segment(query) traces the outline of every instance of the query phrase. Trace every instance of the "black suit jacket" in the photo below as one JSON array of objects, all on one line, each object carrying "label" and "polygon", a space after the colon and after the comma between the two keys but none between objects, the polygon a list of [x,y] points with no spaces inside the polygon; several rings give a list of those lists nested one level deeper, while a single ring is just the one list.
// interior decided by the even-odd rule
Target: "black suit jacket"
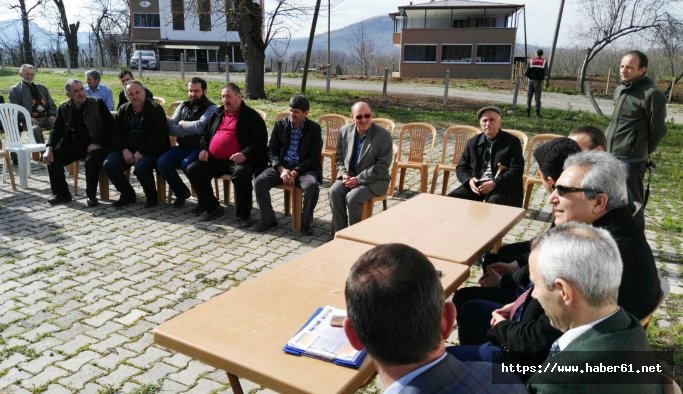
[{"label": "black suit jacket", "polygon": [[[303,125],[301,138],[298,145],[299,163],[294,169],[300,174],[310,171],[315,171],[318,182],[322,181],[321,153],[323,144],[320,125],[307,117]],[[273,169],[280,165],[287,167],[284,161],[290,145],[291,131],[291,123],[288,117],[275,123],[272,131],[267,150],[270,163]]]},{"label": "black suit jacket", "polygon": [[[509,205],[521,207],[523,202],[523,183],[524,161],[521,143],[519,139],[501,129],[496,136],[491,155],[491,166],[494,177],[499,163],[508,168],[502,174],[494,179],[495,189],[500,193],[505,195]],[[483,159],[486,146],[486,138],[483,133],[469,139],[456,169],[457,179],[466,186],[471,178],[481,176],[485,164]]]}]

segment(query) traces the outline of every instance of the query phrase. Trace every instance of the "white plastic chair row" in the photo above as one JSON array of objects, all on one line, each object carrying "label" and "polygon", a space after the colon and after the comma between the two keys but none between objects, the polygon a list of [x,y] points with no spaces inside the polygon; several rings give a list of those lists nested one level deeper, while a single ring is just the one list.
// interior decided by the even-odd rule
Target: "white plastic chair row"
[{"label": "white plastic chair row", "polygon": [[[41,152],[46,150],[46,145],[42,144],[36,143],[31,127],[31,118],[29,113],[24,107],[14,104],[0,104],[0,121],[3,127],[5,135],[5,141],[3,144],[3,150],[16,153],[18,158],[20,183],[20,187],[27,188],[31,169],[30,158],[30,153],[37,152]],[[27,128],[27,133],[29,137],[30,143],[26,144],[22,142],[20,134],[19,123],[19,114],[23,115]],[[7,168],[3,167],[3,177],[5,169]]]}]

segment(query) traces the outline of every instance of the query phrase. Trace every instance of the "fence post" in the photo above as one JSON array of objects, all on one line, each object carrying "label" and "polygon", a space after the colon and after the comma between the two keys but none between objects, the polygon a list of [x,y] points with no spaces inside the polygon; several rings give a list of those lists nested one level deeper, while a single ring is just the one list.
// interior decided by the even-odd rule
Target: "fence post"
[{"label": "fence post", "polygon": [[138,78],[141,79],[142,77],[142,53],[141,49],[138,53]]},{"label": "fence post", "polygon": [[605,94],[606,96],[608,93],[609,88],[611,73],[611,66],[608,70],[608,74],[606,83]]},{"label": "fence post", "polygon": [[68,50],[67,51],[66,61],[67,67],[67,74],[70,74],[71,72],[71,63],[70,54]]},{"label": "fence post", "polygon": [[180,57],[180,67],[181,81],[185,81],[185,53],[183,52]]},{"label": "fence post", "polygon": [[515,79],[515,83],[513,95],[512,106],[512,110],[515,111],[516,109],[518,97],[520,86],[520,79],[519,77]]},{"label": "fence post", "polygon": [[330,92],[331,82],[331,65],[328,63],[326,66],[326,93],[328,93]]},{"label": "fence post", "polygon": [[230,63],[229,55],[226,55],[225,58],[226,67],[225,68],[225,82],[226,84],[230,83],[229,67]]},{"label": "fence post", "polygon": [[280,89],[281,85],[282,67],[282,60],[278,60],[277,65],[277,74],[276,85],[277,89]]},{"label": "fence post", "polygon": [[444,93],[443,104],[444,106],[448,105],[448,91],[449,87],[450,71],[451,70],[447,69],[445,74],[445,78]]},{"label": "fence post", "polygon": [[388,77],[388,75],[389,71],[387,67],[385,67],[384,70],[383,90],[382,91],[382,103],[385,104],[387,100]]}]

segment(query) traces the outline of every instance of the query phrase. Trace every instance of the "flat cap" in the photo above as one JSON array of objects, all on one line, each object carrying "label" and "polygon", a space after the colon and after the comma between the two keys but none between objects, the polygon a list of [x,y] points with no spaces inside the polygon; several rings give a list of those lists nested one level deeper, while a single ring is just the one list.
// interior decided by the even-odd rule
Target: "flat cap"
[{"label": "flat cap", "polygon": [[477,119],[479,119],[482,117],[483,113],[487,111],[491,111],[496,112],[500,117],[502,113],[501,111],[498,107],[492,106],[485,106],[477,111]]}]

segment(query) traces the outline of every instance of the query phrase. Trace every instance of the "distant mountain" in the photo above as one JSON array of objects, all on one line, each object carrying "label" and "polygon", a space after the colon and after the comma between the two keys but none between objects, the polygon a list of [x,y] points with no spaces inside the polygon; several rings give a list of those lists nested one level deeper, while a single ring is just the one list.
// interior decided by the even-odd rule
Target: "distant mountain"
[{"label": "distant mountain", "polygon": [[[57,33],[42,28],[32,21],[29,21],[30,34],[32,38],[34,50],[41,52],[50,49],[56,49],[56,45]],[[0,37],[0,45],[5,46],[16,46],[22,40],[23,34],[22,24],[20,19],[0,21],[0,30],[3,34]],[[78,37],[79,47],[87,50],[89,38],[89,32],[78,32]],[[66,49],[66,43],[62,35],[61,47],[63,51]]]},{"label": "distant mountain", "polygon": [[[376,50],[383,53],[390,54],[398,53],[399,49],[392,45],[393,23],[389,16],[379,16],[360,22],[354,23],[340,29],[333,30],[330,35],[331,47],[333,50],[350,53],[354,40],[354,32],[358,30],[362,23],[364,37],[374,42]],[[291,40],[285,56],[300,52],[306,52],[308,38],[298,38]],[[327,50],[327,32],[314,36],[313,50]],[[270,56],[274,55],[273,49],[269,47],[266,52],[266,56]]]}]

